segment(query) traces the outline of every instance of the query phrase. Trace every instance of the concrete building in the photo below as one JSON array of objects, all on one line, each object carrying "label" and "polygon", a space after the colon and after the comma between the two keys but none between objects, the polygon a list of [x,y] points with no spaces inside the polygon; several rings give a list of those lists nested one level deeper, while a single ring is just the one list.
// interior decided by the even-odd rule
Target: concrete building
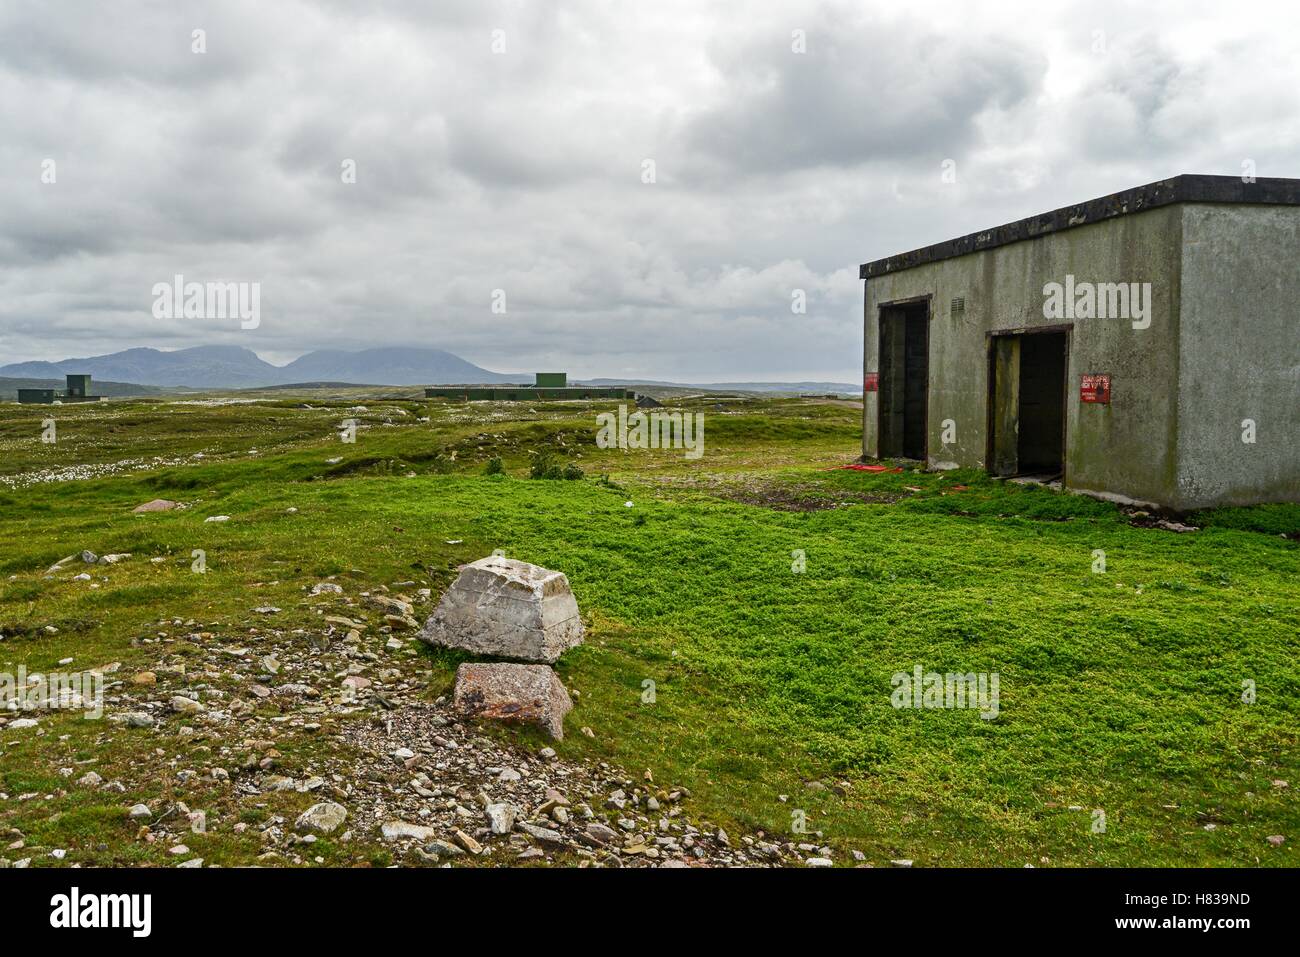
[{"label": "concrete building", "polygon": [[456,385],[425,388],[426,398],[444,398],[460,401],[514,401],[602,399],[606,398],[625,399],[635,399],[635,392],[622,387],[596,387],[568,386],[566,372],[535,373],[535,382],[531,385],[478,386],[472,385]]},{"label": "concrete building", "polygon": [[919,459],[935,470],[971,466],[1001,476],[1059,477],[1065,487],[1123,501],[1155,504],[1179,510],[1300,498],[1300,180],[1183,175],[862,265],[865,311],[863,456]]},{"label": "concrete building", "polygon": [[25,404],[51,404],[57,401],[65,403],[99,401],[101,396],[89,394],[92,376],[87,374],[67,374],[66,379],[66,389],[63,393],[52,389],[17,389],[19,402]]}]

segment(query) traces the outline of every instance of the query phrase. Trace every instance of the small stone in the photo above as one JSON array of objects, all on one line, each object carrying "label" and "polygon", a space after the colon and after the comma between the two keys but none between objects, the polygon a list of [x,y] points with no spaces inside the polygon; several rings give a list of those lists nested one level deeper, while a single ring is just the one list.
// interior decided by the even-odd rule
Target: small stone
[{"label": "small stone", "polygon": [[480,854],[482,850],[482,846],[469,835],[463,831],[458,829],[453,833],[453,839],[456,844],[472,855],[476,855]]},{"label": "small stone", "polygon": [[589,823],[584,834],[593,842],[600,845],[608,844],[618,839],[618,834],[614,830],[603,824],[599,823]]},{"label": "small stone", "polygon": [[343,824],[347,816],[346,808],[334,802],[321,802],[310,807],[300,815],[296,822],[296,828],[299,832],[312,831],[324,834],[331,833]]},{"label": "small stone", "polygon": [[518,825],[520,830],[542,843],[558,846],[565,846],[566,842],[562,834],[558,831],[524,822]]},{"label": "small stone", "polygon": [[1281,835],[1272,835],[1267,837],[1267,841],[1271,846],[1278,847],[1282,846],[1285,841],[1285,836]]},{"label": "small stone", "polygon": [[423,850],[427,854],[436,859],[447,857],[463,856],[465,851],[454,844],[441,840],[433,840],[426,845]]},{"label": "small stone", "polygon": [[514,829],[517,813],[515,807],[508,803],[495,803],[486,806],[485,811],[493,834],[502,835],[510,833]]},{"label": "small stone", "polygon": [[170,706],[173,711],[180,713],[194,714],[201,713],[207,710],[203,704],[189,697],[177,695],[170,698]]},{"label": "small stone", "polygon": [[891,859],[890,864],[893,866],[903,868],[911,868],[914,862],[910,859]]},{"label": "small stone", "polygon": [[92,770],[77,780],[78,785],[85,787],[95,787],[102,784],[103,778],[97,773]]},{"label": "small stone", "polygon": [[155,499],[137,506],[132,511],[136,514],[149,513],[174,509],[178,507],[178,503],[169,500],[161,499]]},{"label": "small stone", "polygon": [[408,602],[383,595],[372,594],[364,597],[363,601],[368,605],[377,609],[383,613],[402,616],[412,616],[415,608]]},{"label": "small stone", "polygon": [[437,836],[437,831],[431,827],[400,821],[390,821],[382,824],[381,833],[384,839],[390,841],[405,839],[415,839],[427,843],[433,840]]},{"label": "small stone", "polygon": [[834,866],[833,860],[823,857],[810,857],[805,862],[806,866],[816,868],[829,868]]}]

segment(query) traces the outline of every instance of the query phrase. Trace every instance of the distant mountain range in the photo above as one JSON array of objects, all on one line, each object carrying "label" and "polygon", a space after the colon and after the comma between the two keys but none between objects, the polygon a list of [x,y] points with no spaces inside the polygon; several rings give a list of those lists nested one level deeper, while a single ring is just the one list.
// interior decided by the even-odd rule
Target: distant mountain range
[{"label": "distant mountain range", "polygon": [[[106,355],[68,359],[56,362],[34,361],[0,366],[0,378],[34,380],[53,381],[61,388],[65,374],[91,374],[99,394],[128,394],[98,389],[101,382],[155,387],[228,390],[312,383],[407,386],[461,384],[532,383],[532,374],[505,374],[488,371],[444,350],[410,347],[386,347],[359,351],[325,350],[312,351],[281,367],[267,362],[247,348],[230,346],[206,346],[170,351],[138,347]],[[804,392],[860,392],[860,385],[829,382],[738,382],[705,384],[601,378],[581,381],[585,384],[700,388],[717,391]]]},{"label": "distant mountain range", "polygon": [[319,381],[385,385],[489,384],[515,382],[532,377],[504,375],[485,370],[446,351],[426,348],[383,348],[359,351],[321,350],[308,353],[284,366],[273,366],[245,347],[205,346],[166,352],[150,348],[137,348],[107,355],[68,359],[57,362],[21,362],[0,367],[0,377],[38,379],[62,379],[66,374],[87,373],[95,378],[155,386],[207,389],[233,389]]}]

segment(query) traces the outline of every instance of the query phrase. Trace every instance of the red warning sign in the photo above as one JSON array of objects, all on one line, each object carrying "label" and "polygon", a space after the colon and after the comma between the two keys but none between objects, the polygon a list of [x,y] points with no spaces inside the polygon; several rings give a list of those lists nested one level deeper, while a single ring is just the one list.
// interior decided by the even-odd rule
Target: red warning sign
[{"label": "red warning sign", "polygon": [[1090,403],[1109,404],[1111,396],[1110,374],[1085,374],[1081,376],[1080,395],[1081,402]]},{"label": "red warning sign", "polygon": [[864,392],[878,392],[878,373],[866,373],[864,379]]}]

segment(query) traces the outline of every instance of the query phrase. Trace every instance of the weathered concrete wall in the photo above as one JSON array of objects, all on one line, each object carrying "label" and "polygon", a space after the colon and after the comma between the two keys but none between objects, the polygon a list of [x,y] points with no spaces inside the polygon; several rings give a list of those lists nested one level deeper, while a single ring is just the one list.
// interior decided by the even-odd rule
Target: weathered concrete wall
[{"label": "weathered concrete wall", "polygon": [[[1300,266],[1300,208],[1292,207],[1183,204],[1182,337],[1179,351],[1178,472],[1176,507],[1187,509],[1220,504],[1246,504],[1264,501],[1300,501]],[[1243,419],[1255,422],[1255,443],[1243,442]]]},{"label": "weathered concrete wall", "polygon": [[[1073,319],[1067,372],[1066,483],[1069,487],[1164,504],[1177,498],[1176,425],[1177,401],[1179,288],[1183,206],[1168,206],[872,278],[865,287],[864,372],[878,372],[878,309],[881,304],[931,294],[928,460],[931,467],[986,467],[988,386],[988,332],[1070,322],[1043,317],[1044,285],[1074,275],[1076,282],[1151,282],[1152,308],[1150,328],[1136,329],[1125,319]],[[1111,405],[1083,404],[1079,402],[1079,376],[1095,371],[1111,374]],[[864,395],[864,455],[877,455],[877,394]],[[956,441],[945,447],[940,439],[945,419],[956,423]],[[955,316],[949,306],[953,297],[965,297],[965,312]]]}]

